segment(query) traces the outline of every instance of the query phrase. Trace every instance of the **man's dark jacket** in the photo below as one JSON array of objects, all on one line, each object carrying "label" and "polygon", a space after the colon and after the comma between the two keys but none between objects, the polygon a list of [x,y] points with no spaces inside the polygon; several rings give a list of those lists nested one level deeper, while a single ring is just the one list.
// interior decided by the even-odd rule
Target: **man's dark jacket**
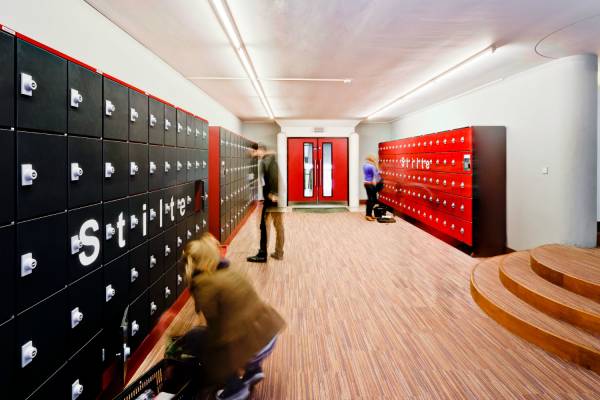
[{"label": "man's dark jacket", "polygon": [[263,157],[262,161],[262,165],[264,177],[263,196],[266,203],[273,203],[269,198],[269,194],[278,196],[279,188],[278,182],[279,174],[279,170],[275,155],[273,154],[268,154]]}]

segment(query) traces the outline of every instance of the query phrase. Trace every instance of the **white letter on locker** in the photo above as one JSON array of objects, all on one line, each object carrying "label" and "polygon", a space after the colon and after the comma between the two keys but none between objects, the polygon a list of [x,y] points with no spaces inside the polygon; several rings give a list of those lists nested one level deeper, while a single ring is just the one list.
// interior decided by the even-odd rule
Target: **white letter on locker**
[{"label": "white letter on locker", "polygon": [[119,233],[118,237],[118,241],[119,247],[123,248],[124,247],[126,246],[126,242],[124,239],[124,235],[125,220],[123,216],[123,215],[122,211],[119,215],[117,223],[117,228]]},{"label": "white letter on locker", "polygon": [[174,205],[175,207],[174,197],[172,196],[170,200],[170,213],[171,221],[173,221],[175,220]]},{"label": "white letter on locker", "polygon": [[92,253],[88,256],[85,251],[79,252],[79,260],[82,266],[88,266],[95,262],[98,257],[100,248],[100,241],[97,236],[87,235],[86,232],[89,228],[94,232],[99,232],[99,222],[93,219],[91,219],[84,222],[80,228],[79,235],[81,242],[84,246],[88,246],[93,248]]}]

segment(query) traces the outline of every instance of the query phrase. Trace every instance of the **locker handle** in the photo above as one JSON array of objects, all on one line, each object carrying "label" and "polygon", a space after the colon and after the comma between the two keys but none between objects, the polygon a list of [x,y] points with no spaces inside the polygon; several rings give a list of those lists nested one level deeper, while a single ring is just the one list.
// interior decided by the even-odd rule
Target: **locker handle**
[{"label": "locker handle", "polygon": [[151,175],[155,173],[157,168],[156,164],[152,161],[150,161],[149,166],[149,172]]},{"label": "locker handle", "polygon": [[81,176],[83,175],[83,170],[79,165],[78,163],[71,163],[71,181],[78,181]]},{"label": "locker handle", "polygon": [[131,268],[130,275],[130,279],[132,283],[139,277],[139,273],[135,268]]},{"label": "locker handle", "polygon": [[165,298],[167,298],[171,295],[171,291],[169,287],[165,287]]},{"label": "locker handle", "polygon": [[152,114],[150,114],[149,123],[150,127],[154,127],[155,126],[157,122],[157,118]]},{"label": "locker handle", "polygon": [[135,336],[139,331],[140,327],[138,323],[134,319],[131,324],[131,336]]},{"label": "locker handle", "polygon": [[158,309],[158,307],[154,301],[152,301],[150,305],[150,315],[153,315]]},{"label": "locker handle", "polygon": [[110,223],[106,225],[106,232],[105,236],[106,240],[110,240],[115,235],[116,231],[116,230],[112,224]]},{"label": "locker handle", "polygon": [[37,261],[33,256],[31,252],[29,253],[23,254],[21,257],[21,277],[24,277],[31,274],[37,266]]},{"label": "locker handle", "polygon": [[30,74],[22,73],[21,74],[21,94],[27,96],[33,96],[33,91],[35,91],[38,87],[37,83]]},{"label": "locker handle", "polygon": [[172,124],[171,123],[168,119],[165,119],[165,129],[167,132],[170,128]]},{"label": "locker handle", "polygon": [[80,105],[83,101],[83,97],[79,92],[77,89],[71,88],[71,96],[70,103],[71,107],[75,108],[79,108],[79,103]]},{"label": "locker handle", "polygon": [[105,165],[105,178],[111,178],[112,176],[116,171],[115,167],[110,162],[106,162]]},{"label": "locker handle", "polygon": [[22,368],[26,366],[32,362],[36,356],[37,356],[38,352],[37,348],[34,346],[32,341],[28,341],[28,342],[23,345],[22,344],[21,355],[21,366]]},{"label": "locker handle", "polygon": [[108,302],[116,295],[116,291],[112,286],[111,284],[110,284],[106,286],[105,291],[105,296],[106,302]]},{"label": "locker handle", "polygon": [[150,257],[150,263],[149,265],[151,270],[154,266],[156,266],[157,262],[156,256],[152,255]]},{"label": "locker handle", "polygon": [[82,393],[83,395],[84,387],[82,384],[81,385],[78,378],[77,380],[72,383],[72,396],[71,400],[76,400]]},{"label": "locker handle", "polygon": [[106,99],[105,102],[105,112],[106,116],[112,116],[115,111],[116,111],[116,107],[110,100]]},{"label": "locker handle", "polygon": [[37,171],[33,168],[32,164],[22,164],[21,167],[21,182],[22,186],[30,186],[34,183],[32,182],[37,179],[38,175]]},{"label": "locker handle", "polygon": [[139,223],[139,219],[134,215],[131,215],[130,218],[130,229],[135,229]]},{"label": "locker handle", "polygon": [[71,311],[71,327],[72,329],[79,325],[83,320],[84,316],[84,314],[80,311],[78,307],[77,307],[72,310]]},{"label": "locker handle", "polygon": [[150,209],[149,216],[150,221],[153,221],[157,216],[157,214],[155,210],[154,209]]},{"label": "locker handle", "polygon": [[83,247],[83,243],[81,239],[80,241],[79,235],[75,235],[71,237],[71,254],[77,254]]},{"label": "locker handle", "polygon": [[134,162],[130,162],[130,174],[131,176],[135,176],[139,170],[139,166]]}]

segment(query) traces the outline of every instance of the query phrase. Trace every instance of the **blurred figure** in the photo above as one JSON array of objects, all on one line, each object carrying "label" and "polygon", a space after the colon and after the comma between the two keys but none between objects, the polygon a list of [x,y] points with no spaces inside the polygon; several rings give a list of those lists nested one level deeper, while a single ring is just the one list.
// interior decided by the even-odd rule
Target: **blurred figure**
[{"label": "blurred figure", "polygon": [[224,383],[225,387],[217,393],[217,400],[246,400],[250,393],[249,388],[265,378],[260,364],[273,350],[277,335],[285,326],[284,320],[273,308],[261,301],[251,284],[244,276],[228,268],[228,262],[221,260],[219,243],[210,233],[205,233],[199,239],[188,242],[182,255],[186,261],[186,278],[195,303],[195,312],[202,312],[207,322],[207,326],[203,335],[203,369],[211,382]]},{"label": "blurred figure", "polygon": [[363,163],[364,182],[364,186],[368,197],[367,201],[365,218],[369,221],[374,221],[375,219],[372,215],[374,205],[378,203],[378,192],[383,188],[383,184],[379,170],[377,158],[372,154],[367,156],[364,165]]},{"label": "blurred figure", "polygon": [[263,200],[260,223],[260,247],[258,253],[254,256],[248,257],[247,261],[252,262],[263,263],[267,262],[269,224],[272,219],[276,234],[275,252],[270,256],[278,260],[282,260],[284,255],[283,249],[284,245],[283,213],[277,208],[279,185],[279,170],[276,158],[274,152],[269,152],[264,144],[260,143],[253,145],[251,155],[259,160],[258,174],[259,186],[259,198]]}]

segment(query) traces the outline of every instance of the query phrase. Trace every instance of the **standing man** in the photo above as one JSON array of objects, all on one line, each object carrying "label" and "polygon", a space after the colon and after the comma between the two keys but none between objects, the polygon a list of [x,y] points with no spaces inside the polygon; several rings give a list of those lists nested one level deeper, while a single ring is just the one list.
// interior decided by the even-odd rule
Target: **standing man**
[{"label": "standing man", "polygon": [[[254,256],[246,258],[248,262],[254,262],[263,263],[267,262],[267,252],[269,220],[273,219],[273,223],[276,233],[276,251],[270,255],[275,259],[283,260],[284,235],[283,222],[283,213],[278,210],[277,206],[279,185],[279,169],[274,153],[267,150],[264,144],[260,143],[252,145],[252,156],[258,158],[259,162],[258,174],[259,188],[262,192],[263,204],[261,213],[260,230],[260,248],[258,253]],[[259,192],[259,199],[261,198]]]}]

